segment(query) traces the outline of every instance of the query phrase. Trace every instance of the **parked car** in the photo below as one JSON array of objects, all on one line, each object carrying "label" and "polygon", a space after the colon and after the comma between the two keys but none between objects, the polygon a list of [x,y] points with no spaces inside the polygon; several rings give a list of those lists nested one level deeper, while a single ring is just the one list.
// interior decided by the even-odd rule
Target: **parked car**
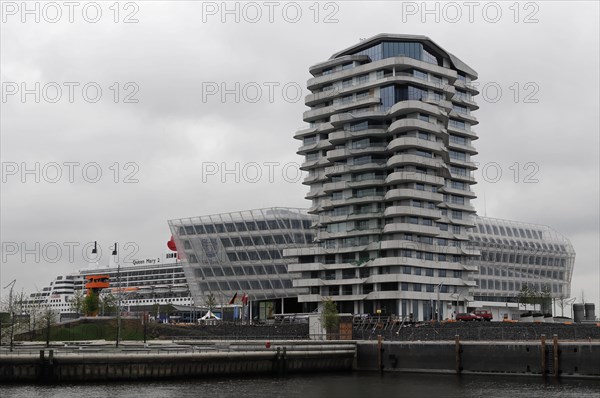
[{"label": "parked car", "polygon": [[493,318],[491,311],[482,309],[478,309],[473,311],[474,314],[480,317],[484,320],[487,321],[491,321]]},{"label": "parked car", "polygon": [[481,321],[483,318],[473,313],[458,313],[455,318],[458,321]]}]

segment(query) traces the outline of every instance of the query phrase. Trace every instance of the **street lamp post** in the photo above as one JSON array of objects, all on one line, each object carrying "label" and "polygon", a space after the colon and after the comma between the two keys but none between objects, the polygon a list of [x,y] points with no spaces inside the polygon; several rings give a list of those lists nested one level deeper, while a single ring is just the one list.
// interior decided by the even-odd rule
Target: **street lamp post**
[{"label": "street lamp post", "polygon": [[[116,259],[117,263],[117,290],[118,288],[117,295],[117,327],[116,343],[115,345],[117,349],[119,347],[119,343],[121,332],[121,292],[122,290],[120,278],[120,264],[117,257]],[[117,256],[118,252],[118,242],[115,242],[113,251],[112,252],[112,256]],[[92,250],[92,254],[97,254],[97,243],[95,240],[94,244],[94,248]]]},{"label": "street lamp post", "polygon": [[452,294],[451,296],[455,298],[456,298],[455,313],[461,312],[459,310],[459,302],[460,298],[463,293],[463,291],[459,291],[457,292]]},{"label": "street lamp post", "polygon": [[144,344],[148,343],[147,342],[147,331],[148,315],[146,311],[144,311],[143,316],[143,321],[144,327],[143,331],[144,335]]},{"label": "street lamp post", "polygon": [[442,283],[441,281],[439,285],[437,285],[437,304],[436,313],[437,313],[436,317],[436,321],[440,321],[441,314],[440,301],[440,291],[443,285],[443,281]]},{"label": "street lamp post", "polygon": [[[116,344],[116,348],[118,348],[121,335],[121,295],[122,289],[120,275],[120,263],[116,257],[117,265],[117,282],[118,286],[117,297],[117,329]],[[117,256],[117,250],[118,244],[116,241],[115,244],[114,249],[112,253],[113,256]]]}]

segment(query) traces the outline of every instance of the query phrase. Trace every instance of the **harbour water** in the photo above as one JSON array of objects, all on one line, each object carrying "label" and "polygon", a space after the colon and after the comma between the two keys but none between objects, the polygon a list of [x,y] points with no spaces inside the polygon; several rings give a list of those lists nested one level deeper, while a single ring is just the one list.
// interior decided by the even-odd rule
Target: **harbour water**
[{"label": "harbour water", "polygon": [[54,397],[58,398],[83,397],[141,397],[145,398],[166,397],[210,397],[221,398],[230,397],[259,398],[269,397],[328,398],[345,397],[476,397],[579,398],[600,396],[600,380],[563,378],[559,382],[549,378],[545,381],[540,377],[516,376],[509,377],[505,376],[420,374],[355,372],[353,373],[333,373],[296,375],[279,378],[270,377],[234,378],[229,377],[193,380],[91,384],[69,384],[52,386],[30,385],[8,385],[0,386],[0,394],[3,398],[14,397]]}]

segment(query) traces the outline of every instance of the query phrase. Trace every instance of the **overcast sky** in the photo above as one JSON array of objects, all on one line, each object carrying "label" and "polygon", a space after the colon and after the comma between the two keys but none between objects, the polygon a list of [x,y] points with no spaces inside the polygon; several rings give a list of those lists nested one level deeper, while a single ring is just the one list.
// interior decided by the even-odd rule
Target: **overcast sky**
[{"label": "overcast sky", "polygon": [[420,2],[368,2],[228,3],[228,14],[220,2],[135,2],[114,4],[80,2],[71,10],[61,2],[51,5],[28,3],[34,14],[25,13],[20,2],[2,2],[1,45],[1,237],[3,253],[0,274],[2,288],[16,278],[16,289],[29,292],[46,285],[58,274],[72,272],[86,266],[81,248],[96,239],[104,250],[101,262],[106,264],[109,245],[119,241],[123,262],[162,255],[170,236],[167,219],[274,206],[308,207],[307,189],[297,176],[299,142],[291,137],[302,125],[309,66],[327,59],[334,53],[378,33],[424,34],[478,71],[480,88],[476,147],[479,151],[475,205],[480,215],[549,225],[570,239],[577,253],[571,294],[599,303],[600,272],[599,245],[599,10],[597,2],[478,3],[471,9],[462,3],[428,3],[428,15]]}]

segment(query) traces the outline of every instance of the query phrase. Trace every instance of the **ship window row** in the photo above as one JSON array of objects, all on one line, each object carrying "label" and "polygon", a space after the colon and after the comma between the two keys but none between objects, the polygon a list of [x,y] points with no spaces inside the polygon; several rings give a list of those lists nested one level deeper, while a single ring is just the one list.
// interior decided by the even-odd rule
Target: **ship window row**
[{"label": "ship window row", "polygon": [[206,282],[200,282],[199,286],[202,292],[233,291],[263,290],[284,289],[291,289],[293,288],[291,280],[242,280],[238,281],[224,281],[218,282],[214,281]]},{"label": "ship window row", "polygon": [[482,251],[481,253],[480,260],[486,262],[500,262],[518,264],[540,265],[545,266],[555,266],[566,267],[566,259],[549,256],[542,256],[526,255],[511,253],[492,252]]},{"label": "ship window row", "polygon": [[172,302],[189,301],[191,300],[191,297],[184,297],[174,298],[170,296],[160,296],[160,298],[157,294],[157,296],[150,299],[146,299],[126,300],[122,300],[123,305],[124,304],[128,304],[147,303],[156,303],[157,299],[162,299],[166,301]]},{"label": "ship window row", "polygon": [[122,279],[120,285],[116,279],[112,281],[110,287],[119,287],[117,286],[132,287],[151,286],[153,287],[161,283],[165,284],[177,283],[182,284],[186,284],[187,280],[184,278],[174,280],[169,278],[170,279],[164,279],[159,281],[153,280],[134,281],[128,280],[124,280]]},{"label": "ship window row", "polygon": [[[175,274],[175,275],[179,274],[183,275],[183,269],[180,267],[176,268],[159,269],[150,271],[121,271],[121,277],[125,276],[129,277],[134,276],[146,276],[151,275],[168,274],[169,276]],[[115,273],[109,273],[109,275],[113,275]]]},{"label": "ship window row", "polygon": [[306,229],[310,227],[310,220],[290,219],[292,220],[284,219],[282,220],[269,220],[251,221],[220,224],[198,224],[185,226],[179,228],[180,235],[206,234],[242,232],[264,230],[287,229]]},{"label": "ship window row", "polygon": [[119,276],[116,272],[113,276],[111,273],[111,275],[109,283],[113,284],[118,282],[120,277],[122,283],[125,283],[126,280],[130,283],[136,283],[140,281],[151,280],[166,280],[170,281],[174,279],[184,278],[185,277],[183,273],[174,274],[174,273],[167,274],[161,275],[152,275],[154,274],[146,275],[142,275],[133,277],[124,273]]}]

